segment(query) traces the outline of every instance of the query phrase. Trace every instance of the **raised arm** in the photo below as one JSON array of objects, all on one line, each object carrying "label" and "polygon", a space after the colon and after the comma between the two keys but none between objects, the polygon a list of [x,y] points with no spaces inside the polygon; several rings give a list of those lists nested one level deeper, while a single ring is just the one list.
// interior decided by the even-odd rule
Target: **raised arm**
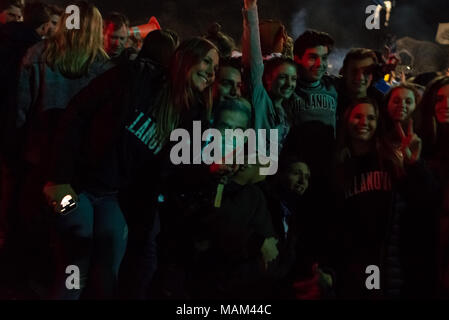
[{"label": "raised arm", "polygon": [[264,67],[261,49],[259,30],[259,24],[257,8],[257,0],[244,0],[244,6],[243,15],[244,19],[243,28],[242,53],[242,59],[244,66],[250,71],[250,81],[251,99],[254,109],[255,129],[270,129],[275,128],[278,124],[274,119],[278,118],[272,101],[268,93],[264,87],[262,79],[264,71]]},{"label": "raised arm", "polygon": [[262,87],[262,77],[264,68],[260,42],[257,0],[244,0],[243,23],[242,60],[244,67],[250,69],[250,79],[252,88],[258,85]]}]

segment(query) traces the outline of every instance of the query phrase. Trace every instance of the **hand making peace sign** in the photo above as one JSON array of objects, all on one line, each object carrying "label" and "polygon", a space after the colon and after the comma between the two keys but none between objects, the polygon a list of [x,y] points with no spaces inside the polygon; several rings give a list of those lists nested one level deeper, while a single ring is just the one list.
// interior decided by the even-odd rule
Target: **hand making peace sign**
[{"label": "hand making peace sign", "polygon": [[414,164],[418,160],[419,160],[422,148],[422,140],[414,133],[413,128],[413,120],[410,119],[408,124],[407,135],[405,134],[400,122],[396,122],[395,126],[398,134],[401,139],[401,145],[399,150],[402,154],[402,158],[407,165]]}]

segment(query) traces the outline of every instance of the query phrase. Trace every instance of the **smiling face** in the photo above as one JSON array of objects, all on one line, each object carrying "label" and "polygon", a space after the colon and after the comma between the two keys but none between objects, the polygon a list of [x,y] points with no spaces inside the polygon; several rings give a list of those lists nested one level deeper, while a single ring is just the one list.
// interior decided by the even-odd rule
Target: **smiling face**
[{"label": "smiling face", "polygon": [[366,103],[362,103],[355,106],[350,113],[347,126],[349,135],[352,140],[367,142],[373,137],[377,127],[377,116],[374,108],[372,104]]},{"label": "smiling face", "polygon": [[192,66],[189,72],[188,77],[190,77],[193,88],[198,91],[202,92],[214,82],[215,78],[215,74],[218,69],[219,57],[218,53],[215,49],[211,49],[202,60],[198,63]]},{"label": "smiling face", "polygon": [[438,123],[449,123],[449,84],[442,86],[437,92],[437,94],[435,106],[435,116]]},{"label": "smiling face", "polygon": [[288,63],[284,63],[275,68],[270,76],[266,78],[267,90],[274,99],[289,99],[293,93],[296,87],[297,76],[297,72],[296,67]]},{"label": "smiling face", "polygon": [[303,79],[308,82],[315,82],[321,80],[321,79],[327,70],[328,64],[328,58],[329,52],[327,46],[319,46],[315,47],[306,49],[302,57],[295,56],[295,60],[299,65],[300,75],[301,79]]},{"label": "smiling face", "polygon": [[214,84],[214,98],[220,102],[226,99],[230,99],[242,96],[241,95],[241,91],[242,83],[241,74],[239,70],[230,66],[225,66],[220,68],[219,72],[218,77]]},{"label": "smiling face", "polygon": [[307,189],[309,185],[310,173],[309,167],[303,162],[295,162],[291,164],[286,172],[285,178],[285,182],[289,192],[302,196]]},{"label": "smiling face", "polygon": [[343,78],[345,82],[346,89],[349,95],[358,98],[362,98],[367,96],[367,89],[371,84],[373,77],[371,69],[374,64],[374,60],[369,57],[361,60],[351,60],[348,64],[343,73]]},{"label": "smiling face", "polygon": [[416,103],[414,94],[411,90],[404,88],[398,88],[393,91],[388,102],[388,113],[390,117],[393,121],[400,121],[402,122],[410,118],[412,114],[416,108]]}]

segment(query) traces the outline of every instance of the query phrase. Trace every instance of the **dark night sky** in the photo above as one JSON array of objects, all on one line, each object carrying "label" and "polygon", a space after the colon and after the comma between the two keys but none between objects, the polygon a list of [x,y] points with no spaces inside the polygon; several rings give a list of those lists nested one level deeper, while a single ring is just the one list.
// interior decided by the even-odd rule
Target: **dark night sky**
[{"label": "dark night sky", "polygon": [[[372,0],[259,0],[259,14],[261,18],[281,19],[287,26],[290,34],[295,36],[305,27],[313,28],[329,32],[336,40],[337,46],[342,47],[361,46],[374,47],[383,34],[390,33],[399,36],[409,35],[418,39],[433,41],[436,33],[438,22],[449,22],[449,0],[396,0],[396,6],[392,12],[390,29],[378,31],[365,29],[366,16],[365,11],[366,6],[372,3]],[[241,34],[241,8],[243,4],[243,0],[122,0],[95,0],[94,2],[103,13],[112,10],[126,13],[134,25],[145,22],[152,15],[156,16],[162,26],[176,30],[183,38],[204,33],[207,28],[212,22],[217,21],[223,26],[223,30],[229,33],[239,42]],[[50,2],[67,5],[75,1],[50,0]]]}]

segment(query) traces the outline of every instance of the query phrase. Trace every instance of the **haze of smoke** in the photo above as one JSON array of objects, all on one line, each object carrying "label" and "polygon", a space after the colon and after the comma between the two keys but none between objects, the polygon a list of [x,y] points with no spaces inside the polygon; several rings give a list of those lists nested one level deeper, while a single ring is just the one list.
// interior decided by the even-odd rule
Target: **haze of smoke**
[{"label": "haze of smoke", "polygon": [[338,75],[343,65],[343,61],[347,53],[349,52],[350,48],[334,48],[328,59],[328,73],[334,75]]},{"label": "haze of smoke", "polygon": [[405,5],[397,6],[393,11],[392,16],[390,22],[392,28],[398,36],[410,36],[419,40],[428,40],[432,41],[434,39],[437,30],[435,26],[430,25],[424,18],[422,13],[419,8],[415,5],[410,5],[409,4]]},{"label": "haze of smoke", "polygon": [[295,14],[294,15],[292,19],[291,26],[291,34],[294,40],[306,30],[306,26],[307,10],[305,9],[301,9],[300,11]]}]

